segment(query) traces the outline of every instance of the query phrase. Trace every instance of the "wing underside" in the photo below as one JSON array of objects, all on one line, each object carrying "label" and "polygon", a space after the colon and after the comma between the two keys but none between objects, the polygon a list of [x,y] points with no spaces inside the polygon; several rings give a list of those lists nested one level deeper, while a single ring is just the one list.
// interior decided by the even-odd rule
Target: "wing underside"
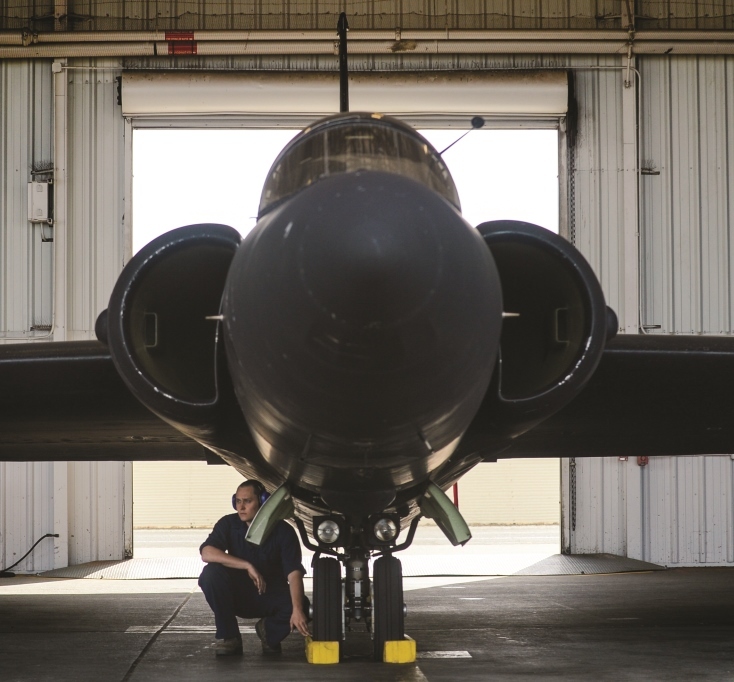
[{"label": "wing underside", "polygon": [[501,453],[500,457],[636,456],[725,454],[734,452],[734,336],[621,335],[610,342],[596,371],[583,391],[566,407],[527,433],[517,438],[509,449]]},{"label": "wing underside", "polygon": [[115,460],[207,459],[207,452],[202,446],[183,435],[153,414],[135,399],[119,377],[106,346],[96,341],[12,344],[0,346],[0,461]]}]

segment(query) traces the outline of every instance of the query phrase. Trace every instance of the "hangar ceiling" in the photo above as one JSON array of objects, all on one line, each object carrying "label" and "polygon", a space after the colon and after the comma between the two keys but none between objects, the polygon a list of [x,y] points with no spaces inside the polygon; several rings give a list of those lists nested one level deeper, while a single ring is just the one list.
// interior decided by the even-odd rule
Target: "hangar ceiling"
[{"label": "hangar ceiling", "polygon": [[[91,31],[208,30],[334,30],[339,12],[347,9],[351,28],[368,30],[421,29],[492,29],[497,30],[624,29],[632,22],[639,29],[689,29],[724,30],[734,28],[734,16],[729,2],[701,0],[491,0],[467,3],[443,1],[427,3],[422,0],[405,0],[399,3],[369,1],[346,4],[339,0],[320,1],[294,0],[283,2],[249,0],[211,1],[181,0],[177,2],[146,1],[132,2],[64,0],[23,0],[0,3],[3,9],[0,30],[28,29],[32,31],[77,30]],[[631,13],[635,22],[628,21]]]}]

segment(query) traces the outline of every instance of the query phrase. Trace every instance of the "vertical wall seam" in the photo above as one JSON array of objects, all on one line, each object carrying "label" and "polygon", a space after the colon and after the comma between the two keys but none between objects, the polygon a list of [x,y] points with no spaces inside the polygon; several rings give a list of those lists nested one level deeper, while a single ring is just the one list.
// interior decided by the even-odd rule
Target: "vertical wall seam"
[{"label": "vertical wall seam", "polygon": [[674,284],[676,277],[675,242],[674,234],[677,227],[675,223],[674,192],[674,174],[680,171],[676,167],[676,161],[673,157],[674,144],[673,139],[673,131],[674,127],[673,110],[672,61],[669,57],[666,64],[666,89],[668,97],[668,148],[670,168],[670,184],[668,197],[670,222],[667,229],[670,266],[668,288],[670,295],[670,320],[671,328],[667,332],[673,332],[677,327],[677,310],[676,292]]},{"label": "vertical wall seam", "polygon": [[732,277],[733,268],[731,260],[732,252],[732,199],[730,195],[731,187],[731,170],[730,165],[732,161],[730,145],[732,144],[729,122],[729,118],[732,113],[729,106],[732,97],[730,78],[731,74],[730,59],[724,58],[724,82],[725,86],[724,107],[724,185],[726,189],[725,196],[725,219],[727,224],[725,233],[726,253],[729,258],[728,275],[728,286],[725,293],[726,299],[726,320],[724,329],[731,333],[733,328],[732,319],[732,288],[734,284]]},{"label": "vertical wall seam", "polygon": [[[698,227],[697,231],[699,248],[696,260],[698,265],[698,287],[697,298],[698,302],[697,321],[697,331],[704,331],[704,326],[705,287],[704,262],[704,214],[703,199],[704,195],[702,166],[703,158],[702,151],[705,145],[703,140],[704,130],[702,114],[703,105],[701,87],[702,74],[700,69],[705,68],[705,62],[703,68],[701,59],[698,55],[695,59],[696,89],[696,122],[697,126],[696,135],[696,164],[698,171],[696,179],[699,199],[696,212],[698,217]],[[706,112],[709,106],[705,106]]]}]

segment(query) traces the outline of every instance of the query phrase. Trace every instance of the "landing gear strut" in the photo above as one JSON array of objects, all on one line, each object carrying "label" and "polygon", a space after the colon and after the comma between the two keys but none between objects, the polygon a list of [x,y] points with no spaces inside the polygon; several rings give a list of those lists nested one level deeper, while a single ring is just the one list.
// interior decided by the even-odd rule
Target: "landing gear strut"
[{"label": "landing gear strut", "polygon": [[[313,563],[313,641],[307,645],[307,656],[311,662],[339,662],[339,644],[346,636],[347,632],[363,629],[371,633],[373,644],[373,657],[379,661],[400,663],[415,661],[415,642],[405,637],[403,591],[401,562],[393,556],[393,552],[402,550],[411,543],[418,523],[417,517],[412,523],[406,542],[398,545],[393,541],[397,536],[395,525],[391,537],[380,545],[375,541],[360,544],[344,543],[344,552],[337,552],[334,547],[315,546],[308,537],[302,524],[297,521],[303,543],[316,552]],[[323,536],[340,535],[331,527],[321,518]],[[373,554],[378,556],[373,563],[374,577],[370,581],[370,559]],[[360,541],[364,536],[353,531],[350,539]],[[342,562],[345,568],[343,580],[341,569]],[[333,557],[322,557],[323,553],[330,553]]]},{"label": "landing gear strut", "polygon": [[371,584],[369,577],[369,552],[363,549],[354,549],[345,557],[346,575],[342,586],[340,562],[333,558],[317,558],[314,563],[313,604],[313,629],[314,641],[337,642],[344,638],[345,632],[362,623],[372,634],[374,659],[384,660],[386,642],[403,640],[405,635],[404,628],[405,607],[403,601],[402,569],[400,561],[389,554],[379,557],[374,563],[374,576]]},{"label": "landing gear strut", "polygon": [[345,586],[345,621],[349,630],[352,623],[364,623],[369,630],[372,618],[371,595],[371,588],[369,576],[369,552],[362,548],[350,550],[345,560],[346,569]]}]

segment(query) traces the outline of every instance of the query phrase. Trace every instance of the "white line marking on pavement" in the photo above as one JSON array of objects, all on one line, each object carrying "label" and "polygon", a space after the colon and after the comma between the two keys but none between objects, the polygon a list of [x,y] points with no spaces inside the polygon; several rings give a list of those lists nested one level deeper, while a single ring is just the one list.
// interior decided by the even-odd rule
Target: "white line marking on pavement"
[{"label": "white line marking on pavement", "polygon": [[[214,634],[216,630],[215,626],[201,625],[203,626],[173,625],[169,625],[166,629],[162,631],[162,634]],[[155,625],[151,626],[131,626],[127,628],[125,632],[129,634],[140,633],[150,633],[157,632],[161,627],[161,625]],[[240,632],[243,634],[255,634],[255,626],[240,626]]]},{"label": "white line marking on pavement", "polygon": [[425,651],[417,653],[417,658],[432,659],[472,658],[471,654],[467,651]]}]

